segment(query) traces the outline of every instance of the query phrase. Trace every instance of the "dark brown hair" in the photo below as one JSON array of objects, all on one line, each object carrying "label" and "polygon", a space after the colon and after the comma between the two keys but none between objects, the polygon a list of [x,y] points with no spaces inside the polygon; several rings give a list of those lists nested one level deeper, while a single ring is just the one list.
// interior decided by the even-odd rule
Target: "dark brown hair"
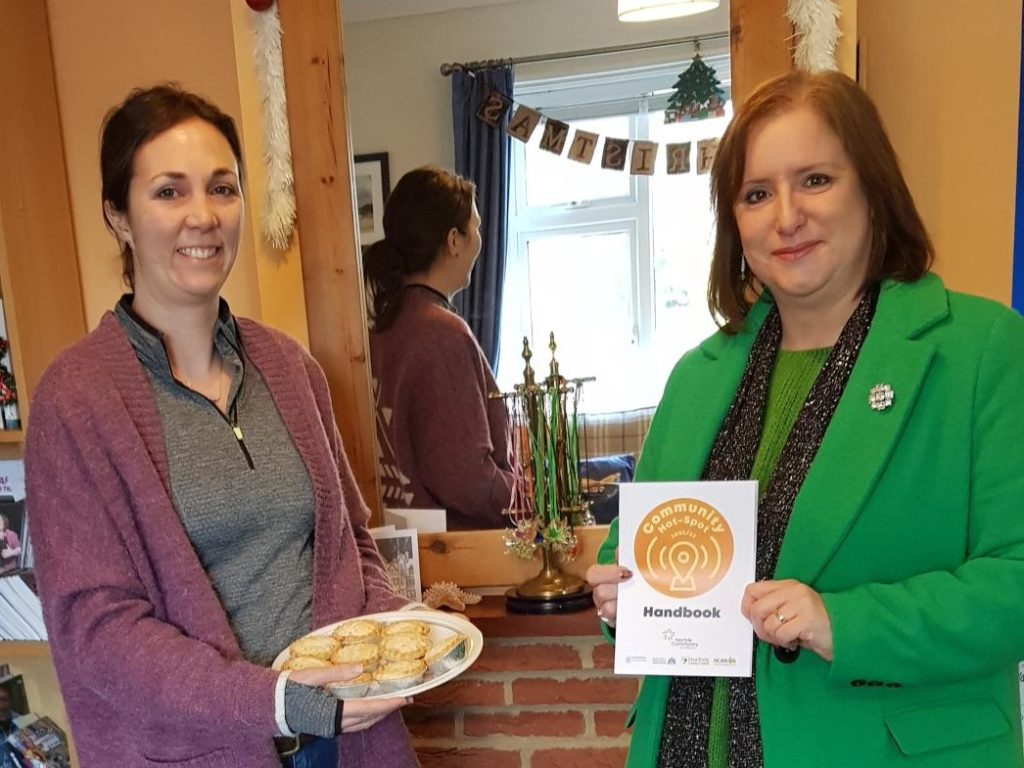
[{"label": "dark brown hair", "polygon": [[836,72],[813,74],[795,70],[761,84],[739,108],[722,137],[711,169],[711,195],[716,214],[716,237],[708,289],[708,305],[727,333],[739,332],[757,293],[750,270],[741,275],[742,248],[734,210],[742,186],[748,137],[754,124],[803,105],[815,112],[838,137],[857,174],[869,206],[871,225],[871,249],[865,287],[889,278],[912,283],[927,273],[934,259],[934,249],[901,172],[897,158],[874,103],[851,78]]},{"label": "dark brown hair", "polygon": [[[133,90],[121,104],[109,110],[102,122],[100,156],[102,187],[101,200],[119,212],[127,212],[130,183],[134,173],[134,159],[140,148],[158,135],[175,126],[192,119],[200,119],[210,124],[220,132],[230,145],[239,169],[239,181],[241,185],[244,168],[240,141],[234,121],[211,102],[174,84],[162,84],[150,88]],[[130,288],[134,289],[133,253],[126,242],[121,253],[123,279]],[[104,210],[104,220],[109,230],[115,231]]]},{"label": "dark brown hair", "polygon": [[363,256],[364,277],[371,300],[370,317],[374,331],[386,330],[393,323],[402,306],[406,276],[429,269],[440,255],[449,232],[454,228],[465,234],[471,217],[476,190],[473,182],[435,166],[425,166],[408,172],[399,180],[386,203],[383,218],[384,238],[368,247]]}]

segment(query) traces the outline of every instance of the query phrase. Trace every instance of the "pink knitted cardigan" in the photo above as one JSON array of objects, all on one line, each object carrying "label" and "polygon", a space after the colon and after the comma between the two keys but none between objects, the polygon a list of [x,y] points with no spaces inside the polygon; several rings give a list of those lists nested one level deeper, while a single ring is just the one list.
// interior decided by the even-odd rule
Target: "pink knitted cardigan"
[{"label": "pink knitted cardigan", "polygon": [[[117,320],[108,312],[94,332],[57,358],[41,379],[31,406],[26,448],[27,504],[39,586],[51,648],[82,767],[278,768],[280,764],[273,747],[275,672],[244,661],[229,622],[171,504],[167,461],[158,409],[146,375]],[[246,354],[264,379],[311,478],[315,508],[312,623],[318,626],[351,616],[401,607],[405,601],[393,593],[366,525],[369,513],[357,490],[335,425],[326,381],[317,363],[294,340],[251,321],[239,319],[238,328]],[[349,768],[404,768],[417,765],[401,716],[396,713],[367,731],[342,736],[339,765]]]}]

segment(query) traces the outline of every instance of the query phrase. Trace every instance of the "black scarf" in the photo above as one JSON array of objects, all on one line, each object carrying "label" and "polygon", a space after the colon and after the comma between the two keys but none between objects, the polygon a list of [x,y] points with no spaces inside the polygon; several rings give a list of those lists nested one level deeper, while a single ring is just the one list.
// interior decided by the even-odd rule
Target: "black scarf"
[{"label": "black scarf", "polygon": [[[843,392],[873,319],[878,297],[878,287],[868,290],[847,322],[814,383],[789,434],[766,488],[760,498],[758,513],[756,571],[757,580],[772,579],[794,501],[809,470]],[[783,331],[777,306],[773,306],[757,335],[744,374],[712,448],[701,479],[717,481],[749,479],[761,438],[768,390]],[[671,682],[658,760],[658,768],[706,768],[708,761],[708,740],[715,677],[674,677]],[[763,758],[755,686],[755,671],[750,678],[729,678],[729,768],[762,768]]]}]

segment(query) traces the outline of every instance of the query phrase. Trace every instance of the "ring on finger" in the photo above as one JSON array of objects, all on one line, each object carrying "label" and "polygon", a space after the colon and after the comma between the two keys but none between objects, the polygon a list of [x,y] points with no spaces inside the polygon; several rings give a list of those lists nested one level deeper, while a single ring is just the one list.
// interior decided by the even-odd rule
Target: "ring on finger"
[{"label": "ring on finger", "polygon": [[775,616],[781,625],[787,622],[787,618],[780,610],[776,610]]}]

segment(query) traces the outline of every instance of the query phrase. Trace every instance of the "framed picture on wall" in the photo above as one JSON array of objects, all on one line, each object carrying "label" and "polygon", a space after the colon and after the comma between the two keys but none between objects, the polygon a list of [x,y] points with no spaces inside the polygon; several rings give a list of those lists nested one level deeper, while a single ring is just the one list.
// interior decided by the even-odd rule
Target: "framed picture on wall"
[{"label": "framed picture on wall", "polygon": [[416,529],[396,530],[391,526],[370,530],[385,566],[385,569],[396,592],[411,602],[419,602],[422,598],[422,593],[419,558],[418,533]]},{"label": "framed picture on wall", "polygon": [[0,461],[0,574],[25,566],[25,553],[27,546],[27,522],[24,505],[25,495],[24,465],[21,460]]},{"label": "framed picture on wall", "polygon": [[360,244],[362,248],[384,238],[383,221],[383,210],[390,188],[388,152],[354,155],[354,175]]}]

